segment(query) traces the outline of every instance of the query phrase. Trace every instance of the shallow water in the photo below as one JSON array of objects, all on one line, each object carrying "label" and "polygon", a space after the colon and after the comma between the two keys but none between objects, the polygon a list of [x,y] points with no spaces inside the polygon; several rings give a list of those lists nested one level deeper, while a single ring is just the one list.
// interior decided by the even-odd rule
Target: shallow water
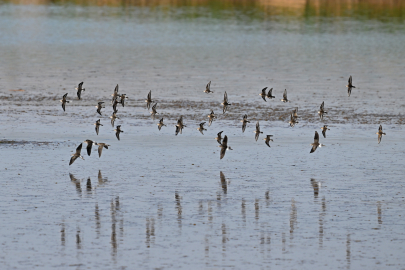
[{"label": "shallow water", "polygon": [[[5,269],[64,269],[213,268],[362,269],[401,269],[405,267],[404,252],[404,135],[405,82],[403,45],[405,40],[402,18],[393,17],[321,16],[314,14],[304,19],[298,15],[300,8],[293,8],[292,14],[276,9],[275,14],[257,7],[232,5],[217,9],[211,7],[180,5],[170,8],[132,5],[119,7],[86,5],[18,5],[7,3],[0,6],[0,85],[2,170],[0,199],[2,224],[0,265]],[[119,105],[116,123],[125,131],[117,141],[108,117],[111,113],[110,96],[117,82],[121,92],[129,96],[125,108]],[[90,157],[82,151],[85,160],[78,159],[69,167],[70,155],[85,138],[110,144],[99,159],[95,146]],[[223,129],[233,149],[220,161],[216,134]],[[326,145],[309,155],[314,132],[327,123],[331,130],[319,141]],[[149,89],[158,103],[158,118],[152,121],[144,102]],[[212,108],[219,116],[202,136],[196,129],[204,121]],[[258,94],[264,86],[273,87],[274,100],[263,101]],[[174,136],[174,125],[181,114],[187,126],[181,135]],[[289,115],[295,107],[299,108],[299,123],[292,129],[288,123]],[[222,114],[221,102],[225,90],[232,104],[226,114]],[[83,80],[86,91],[79,102],[74,89]],[[387,134],[378,145],[376,132],[381,123]],[[346,84],[350,74],[356,87],[348,98]],[[242,134],[240,121],[246,112],[251,122]],[[321,122],[317,112],[323,100],[328,113]],[[258,120],[263,132],[256,143],[253,130]],[[63,113],[59,101],[66,92],[70,101]],[[100,100],[107,104],[100,117],[94,107]],[[266,134],[274,134],[270,149],[262,141]],[[93,124],[99,117],[103,125],[97,137]],[[155,124],[163,116],[167,125],[160,132]],[[202,92],[209,80],[214,94],[208,95]],[[280,102],[284,89],[288,90],[289,104]]]}]

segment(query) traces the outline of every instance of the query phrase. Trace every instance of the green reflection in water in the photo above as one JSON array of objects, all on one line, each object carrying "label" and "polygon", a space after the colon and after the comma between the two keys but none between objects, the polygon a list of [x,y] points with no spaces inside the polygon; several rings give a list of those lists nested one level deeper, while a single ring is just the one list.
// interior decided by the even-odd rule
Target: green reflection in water
[{"label": "green reflection in water", "polygon": [[372,19],[384,22],[390,22],[397,21],[402,22],[405,17],[405,1],[385,0],[224,0],[220,1],[216,0],[13,0],[9,1],[0,1],[3,4],[32,5],[42,5],[97,6],[121,7],[125,9],[134,7],[147,9],[150,16],[154,16],[156,13],[176,19],[207,17],[219,19],[226,19],[230,18],[246,20],[273,20],[280,16],[285,17],[291,17],[296,19],[321,18],[349,18],[359,20],[368,20]]}]

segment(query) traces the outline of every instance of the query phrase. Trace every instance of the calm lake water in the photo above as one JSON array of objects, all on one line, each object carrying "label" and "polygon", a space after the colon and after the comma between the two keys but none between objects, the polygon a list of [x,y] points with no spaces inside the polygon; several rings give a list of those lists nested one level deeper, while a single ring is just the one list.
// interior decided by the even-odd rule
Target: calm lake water
[{"label": "calm lake water", "polygon": [[[25,2],[0,2],[0,86],[1,153],[1,269],[258,269],[405,269],[404,133],[405,115],[405,5],[373,1],[337,1],[328,5],[320,1],[202,1],[155,1],[146,4],[142,1]],[[112,93],[116,84],[128,97],[124,108],[119,104],[116,122],[124,131],[117,140],[110,122]],[[95,145],[90,157],[83,148],[84,160],[78,159],[69,167],[70,156],[85,138],[110,144],[99,159]],[[221,130],[229,139],[232,148],[221,161],[215,137]],[[330,129],[320,142],[327,145],[309,154],[315,131],[327,124]],[[157,120],[152,119],[144,101],[150,89],[157,104]],[[218,116],[202,135],[197,129],[199,123],[207,121],[211,108]],[[264,102],[259,95],[263,87],[273,88],[275,99]],[[292,129],[288,124],[290,112],[298,106],[299,123]],[[176,122],[181,114],[187,126],[179,136],[174,135]],[[224,115],[221,104],[225,90],[232,104]],[[350,74],[356,87],[348,98],[346,84]],[[323,100],[328,113],[321,122],[317,112]],[[257,142],[253,139],[256,121],[260,121],[262,133]],[[247,113],[251,122],[242,134],[240,120]],[[75,88],[82,80],[86,90],[78,101]],[[70,101],[63,112],[59,101],[66,92]],[[380,124],[386,134],[379,145],[376,133]],[[106,103],[100,117],[94,107],[100,100]],[[262,139],[268,134],[275,135],[269,149]],[[99,119],[103,125],[96,136],[93,123]],[[159,131],[156,124],[162,116],[167,126]],[[285,88],[291,103],[280,102]],[[202,93],[210,80],[213,94]]]}]

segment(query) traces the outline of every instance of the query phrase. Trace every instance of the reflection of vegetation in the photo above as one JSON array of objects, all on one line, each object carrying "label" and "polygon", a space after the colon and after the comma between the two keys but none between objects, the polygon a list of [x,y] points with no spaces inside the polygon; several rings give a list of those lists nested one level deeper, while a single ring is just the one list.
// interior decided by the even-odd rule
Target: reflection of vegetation
[{"label": "reflection of vegetation", "polygon": [[[49,4],[64,5],[103,6],[130,7],[144,7],[149,9],[154,12],[160,12],[174,17],[185,18],[203,17],[207,16],[217,18],[237,17],[241,16],[252,19],[268,19],[278,16],[289,16],[301,18],[316,17],[345,17],[383,20],[389,20],[393,18],[402,20],[405,16],[405,1],[397,0],[6,0],[7,3],[20,4],[30,4],[45,5]],[[181,8],[181,12],[177,11]]]}]

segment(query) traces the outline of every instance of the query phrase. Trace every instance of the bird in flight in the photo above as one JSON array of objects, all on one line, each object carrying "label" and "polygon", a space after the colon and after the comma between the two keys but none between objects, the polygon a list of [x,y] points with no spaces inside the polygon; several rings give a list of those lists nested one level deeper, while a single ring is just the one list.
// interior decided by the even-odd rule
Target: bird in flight
[{"label": "bird in flight", "polygon": [[100,123],[100,119],[98,119],[94,125],[97,126],[95,128],[97,136],[99,132],[99,127],[102,126],[104,126]]},{"label": "bird in flight", "polygon": [[319,135],[317,131],[315,131],[314,142],[315,143],[310,144],[312,147],[310,153],[316,152],[315,151],[319,145],[320,148],[321,147],[325,145],[319,143]]},{"label": "bird in flight", "polygon": [[321,127],[322,131],[322,135],[323,135],[325,139],[326,137],[326,131],[331,129],[327,128],[329,126],[327,125],[323,125],[325,126]]},{"label": "bird in flight", "polygon": [[227,145],[228,139],[228,138],[225,134],[223,141],[222,139],[222,143],[219,147],[221,148],[220,155],[220,159],[222,159],[225,155],[225,153],[227,149],[232,150],[234,150],[229,146]]},{"label": "bird in flight", "polygon": [[348,80],[348,85],[345,86],[348,88],[348,95],[350,98],[352,88],[356,88],[356,87],[352,85],[352,76],[350,76]]},{"label": "bird in flight", "polygon": [[247,120],[247,115],[246,113],[241,121],[242,123],[242,132],[244,132],[246,128],[248,122],[249,123],[251,122]]},{"label": "bird in flight", "polygon": [[287,98],[287,91],[286,88],[283,94],[283,99],[280,100],[285,103],[286,102],[290,102]]},{"label": "bird in flight", "polygon": [[214,93],[214,92],[210,90],[211,80],[206,86],[206,90],[203,92],[208,93]]},{"label": "bird in flight", "polygon": [[386,133],[383,133],[382,125],[380,125],[379,128],[378,132],[376,133],[378,136],[378,143],[382,142],[381,141],[382,135],[386,135]]},{"label": "bird in flight", "polygon": [[269,142],[274,140],[270,138],[274,136],[272,135],[267,135],[265,139],[262,139],[266,141],[265,142],[268,147],[270,147],[270,146]]},{"label": "bird in flight", "polygon": [[76,148],[76,152],[73,154],[72,155],[71,160],[70,158],[69,166],[78,158],[80,157],[81,158],[84,160],[84,159],[81,155],[82,143]]},{"label": "bird in flight", "polygon": [[85,89],[84,87],[83,89],[83,82],[79,83],[77,88],[74,88],[77,90],[77,94],[79,101],[81,98],[81,92],[86,90]]},{"label": "bird in flight", "polygon": [[320,107],[320,110],[318,112],[319,115],[321,120],[323,120],[323,115],[328,113],[324,110],[324,101],[323,101]]},{"label": "bird in flight", "polygon": [[116,131],[116,136],[119,141],[120,139],[120,137],[119,136],[121,132],[125,132],[121,130],[121,125],[117,125],[115,130],[113,131]]},{"label": "bird in flight", "polygon": [[266,91],[267,87],[265,87],[265,89],[264,87],[259,95],[262,97],[263,100],[267,102],[266,99],[266,95],[267,97]]},{"label": "bird in flight", "polygon": [[223,105],[223,114],[227,111],[227,107],[232,104],[228,103],[228,97],[226,92],[225,90],[224,97],[224,102],[220,104]]},{"label": "bird in flight", "polygon": [[149,110],[150,109],[150,105],[153,101],[151,97],[151,90],[150,90],[147,96],[147,99],[145,101],[147,104],[147,109]]},{"label": "bird in flight", "polygon": [[68,93],[67,93],[64,95],[63,96],[62,100],[59,101],[62,102],[62,107],[65,112],[65,104],[70,102],[66,100]]},{"label": "bird in flight", "polygon": [[261,130],[260,129],[259,121],[257,121],[256,125],[255,136],[255,140],[257,141],[259,137],[260,134],[264,132],[259,131]]},{"label": "bird in flight", "polygon": [[105,107],[102,107],[102,104],[105,102],[98,102],[98,105],[94,107],[98,108],[97,109],[97,114],[98,112],[101,116],[102,114],[101,113],[101,109]]}]

